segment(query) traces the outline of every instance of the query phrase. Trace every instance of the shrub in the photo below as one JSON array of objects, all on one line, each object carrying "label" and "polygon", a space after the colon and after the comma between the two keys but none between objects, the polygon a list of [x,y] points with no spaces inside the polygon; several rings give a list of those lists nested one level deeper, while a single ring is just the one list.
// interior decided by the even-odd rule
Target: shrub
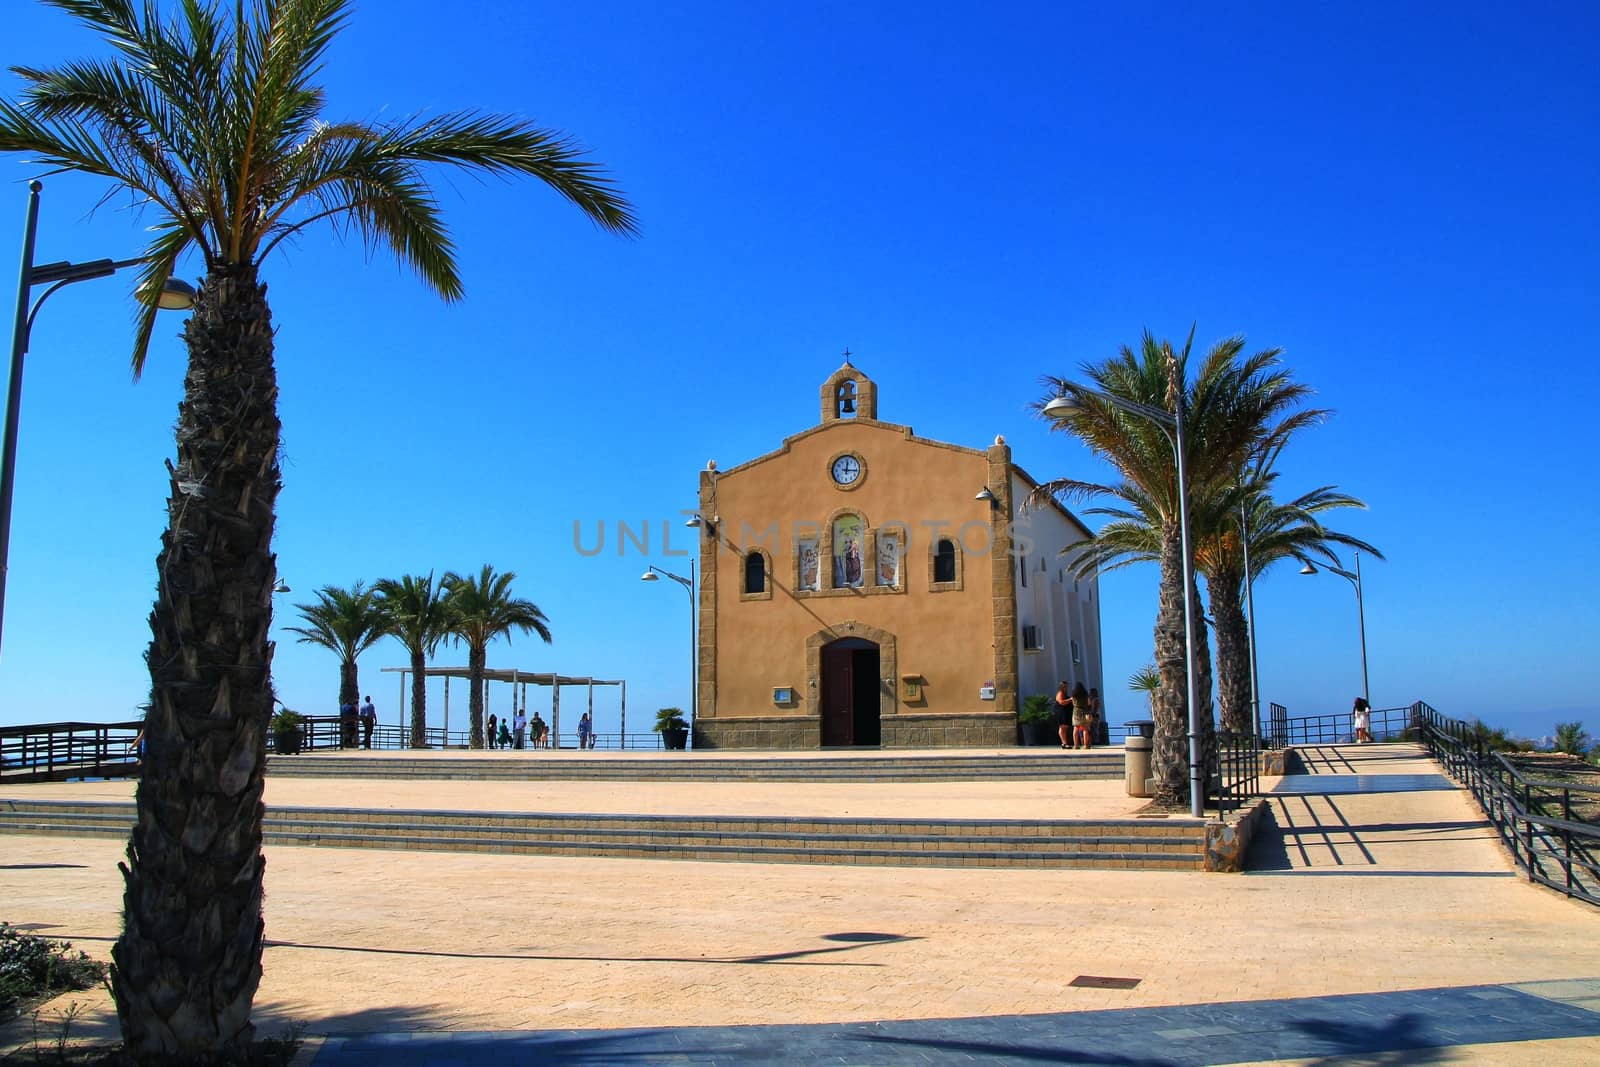
[{"label": "shrub", "polygon": [[1556,724],[1554,739],[1554,751],[1581,757],[1589,751],[1593,740],[1584,729],[1581,721]]},{"label": "shrub", "polygon": [[659,708],[654,728],[655,732],[664,732],[668,730],[684,730],[688,728],[688,724],[681,709],[675,707]]},{"label": "shrub", "polygon": [[70,943],[56,941],[23,932],[6,923],[0,923],[0,1012],[9,1013],[19,1001],[56,991],[88,988],[102,981],[106,975],[107,964],[91,958],[81,951],[73,952]]},{"label": "shrub", "polygon": [[1053,721],[1052,697],[1048,695],[1036,694],[1025,697],[1019,717],[1019,721],[1023,723],[1047,723]]},{"label": "shrub", "polygon": [[1467,744],[1476,744],[1486,750],[1505,752],[1531,751],[1533,746],[1532,742],[1512,737],[1505,728],[1491,727],[1479,719],[1474,719],[1468,728]]},{"label": "shrub", "polygon": [[1140,692],[1145,694],[1148,706],[1153,715],[1155,696],[1161,685],[1161,676],[1157,667],[1153,664],[1148,664],[1135,672],[1129,679],[1128,686],[1131,691]]},{"label": "shrub", "polygon": [[270,726],[271,732],[288,731],[299,729],[304,721],[303,716],[298,712],[285,708],[272,716]]}]

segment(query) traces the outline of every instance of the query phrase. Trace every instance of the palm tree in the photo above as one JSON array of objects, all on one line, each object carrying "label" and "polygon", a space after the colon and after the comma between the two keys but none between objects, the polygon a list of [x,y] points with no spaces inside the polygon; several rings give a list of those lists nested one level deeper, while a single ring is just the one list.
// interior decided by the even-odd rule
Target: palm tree
[{"label": "palm tree", "polygon": [[384,635],[383,623],[375,593],[359,582],[349,590],[331,586],[317,590],[317,603],[294,605],[307,625],[303,627],[286,627],[290,631],[300,635],[299,642],[323,647],[337,654],[341,661],[339,693],[336,706],[355,705],[360,699],[357,657]]},{"label": "palm tree", "polygon": [[[1071,433],[1118,469],[1124,481],[1118,487],[1066,478],[1043,483],[1034,494],[1062,499],[1111,495],[1150,515],[1159,531],[1160,592],[1155,630],[1155,658],[1162,680],[1152,705],[1156,724],[1152,763],[1157,785],[1153,803],[1179,811],[1188,806],[1187,697],[1179,503],[1174,447],[1162,425],[1113,405],[1101,393],[1171,412],[1185,405],[1188,489],[1191,501],[1209,500],[1234,481],[1249,456],[1321,417],[1318,411],[1293,411],[1309,393],[1280,366],[1278,349],[1243,357],[1244,339],[1233,338],[1217,343],[1205,356],[1191,386],[1187,382],[1193,331],[1180,352],[1146,332],[1138,351],[1124,345],[1115,357],[1082,368],[1093,386],[1088,388],[1065,378],[1045,378],[1050,395],[1034,405],[1041,413],[1048,400],[1064,395],[1075,401],[1076,411],[1051,427]],[[1210,658],[1204,627],[1196,627],[1199,717],[1207,733],[1211,727]],[[1199,603],[1197,587],[1189,593]]]},{"label": "palm tree", "polygon": [[[423,170],[431,164],[489,173],[533,175],[614,234],[634,233],[631,210],[604,174],[562,135],[513,119],[468,111],[394,122],[325,122],[319,72],[351,0],[254,0],[250,3],[184,2],[164,21],[154,0],[47,0],[105,38],[116,55],[47,69],[13,68],[25,83],[18,101],[0,100],[0,151],[28,153],[48,169],[98,175],[148,209],[152,238],[138,284],[159,290],[191,249],[204,260],[199,302],[183,330],[190,360],[176,431],[177,446],[147,659],[152,681],[146,755],[127,867],[123,933],[113,951],[112,986],[127,1052],[138,1060],[237,1058],[252,1039],[251,1006],[259,980],[262,945],[261,800],[266,728],[272,705],[269,634],[276,563],[271,548],[280,471],[272,320],[259,265],[281,243],[320,221],[358,233],[369,247],[386,246],[447,301],[463,296],[454,248]],[[135,374],[142,369],[156,310],[152,304],[137,317],[132,360]]]},{"label": "palm tree", "polygon": [[[1269,495],[1276,473],[1258,466],[1243,486],[1228,486],[1207,500],[1190,502],[1191,532],[1196,570],[1205,577],[1208,605],[1216,636],[1216,671],[1220,719],[1224,731],[1248,734],[1254,731],[1250,703],[1249,636],[1243,605],[1244,556],[1239,539],[1241,506],[1247,515],[1251,572],[1257,578],[1278,561],[1291,557],[1303,562],[1315,555],[1338,567],[1334,543],[1383,556],[1367,542],[1322,526],[1318,514],[1338,507],[1366,507],[1361,501],[1328,485],[1281,505]],[[1079,574],[1114,570],[1137,563],[1160,560],[1162,522],[1158,507],[1133,486],[1112,487],[1126,506],[1090,508],[1087,513],[1111,518],[1075,562]]]},{"label": "palm tree", "polygon": [[484,565],[477,577],[447,573],[442,581],[451,615],[451,636],[467,644],[469,655],[470,745],[475,748],[483,747],[483,686],[487,645],[500,636],[510,637],[512,631],[535,632],[547,645],[552,640],[544,613],[532,601],[512,597],[510,587],[515,575],[512,571],[496,575],[492,566]]},{"label": "palm tree", "polygon": [[426,747],[426,661],[451,631],[452,618],[442,581],[436,585],[432,571],[426,577],[407,575],[398,580],[388,579],[380,580],[375,587],[379,600],[378,606],[384,631],[401,642],[409,652],[412,678],[411,726],[409,743],[412,748]]},{"label": "palm tree", "polygon": [[[1352,548],[1383,560],[1382,552],[1362,539],[1325,527],[1320,516],[1335,509],[1366,509],[1365,502],[1332,486],[1321,486],[1282,504],[1273,499],[1271,490],[1278,473],[1271,468],[1278,451],[1258,458],[1241,486],[1221,497],[1222,516],[1211,516],[1212,534],[1197,549],[1197,562],[1206,577],[1209,604],[1216,631],[1218,692],[1223,730],[1246,734],[1256,731],[1250,692],[1249,629],[1243,606],[1247,542],[1251,582],[1275,565],[1289,558],[1305,564],[1313,555],[1337,567],[1342,564],[1333,546]],[[1241,543],[1241,521],[1245,542]]]}]

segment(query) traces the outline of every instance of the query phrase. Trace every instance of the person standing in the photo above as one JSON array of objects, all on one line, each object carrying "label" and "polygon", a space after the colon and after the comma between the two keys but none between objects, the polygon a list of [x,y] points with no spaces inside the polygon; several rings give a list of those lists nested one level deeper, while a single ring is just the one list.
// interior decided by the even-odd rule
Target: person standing
[{"label": "person standing", "polygon": [[1066,749],[1070,747],[1068,734],[1071,709],[1071,699],[1067,682],[1063,680],[1060,685],[1054,699],[1055,709],[1055,719],[1062,748]]},{"label": "person standing", "polygon": [[340,736],[340,748],[355,748],[357,744],[357,735],[358,715],[357,706],[353,699],[340,705],[339,710]]},{"label": "person standing", "polygon": [[1355,739],[1356,743],[1371,743],[1372,739],[1370,731],[1370,707],[1367,700],[1362,697],[1355,697],[1352,714]]},{"label": "person standing", "polygon": [[509,749],[512,742],[509,724],[509,719],[502,719],[499,725],[498,747],[502,749]]},{"label": "person standing", "polygon": [[541,714],[536,710],[531,721],[532,743],[534,748],[544,748],[546,726]]},{"label": "person standing", "polygon": [[1098,744],[1109,744],[1109,732],[1107,727],[1102,699],[1097,688],[1092,687],[1088,690],[1092,717],[1091,734]]},{"label": "person standing", "polygon": [[362,747],[368,750],[372,749],[372,740],[377,718],[377,712],[371,697],[367,695],[359,713],[360,723],[362,730]]},{"label": "person standing", "polygon": [[485,739],[486,747],[493,749],[497,747],[497,737],[498,717],[492,713],[488,716]]},{"label": "person standing", "polygon": [[1073,688],[1071,699],[1071,719],[1073,730],[1073,748],[1090,749],[1092,740],[1091,704],[1088,692],[1080,681]]},{"label": "person standing", "polygon": [[518,750],[524,749],[524,737],[527,725],[525,706],[517,710],[514,720],[514,747]]},{"label": "person standing", "polygon": [[580,718],[577,728],[580,751],[592,747],[591,740],[594,732],[589,714],[585,712]]}]

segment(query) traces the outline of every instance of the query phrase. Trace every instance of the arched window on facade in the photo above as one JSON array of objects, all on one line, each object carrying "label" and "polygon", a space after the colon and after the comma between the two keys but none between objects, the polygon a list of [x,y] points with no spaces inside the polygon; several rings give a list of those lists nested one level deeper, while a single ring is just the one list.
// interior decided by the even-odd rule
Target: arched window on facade
[{"label": "arched window on facade", "polygon": [[954,542],[948,538],[944,538],[939,541],[935,552],[933,572],[933,582],[938,583],[947,583],[956,581],[956,548]]},{"label": "arched window on facade", "polygon": [[744,562],[744,583],[743,592],[748,594],[757,593],[762,593],[766,591],[766,568],[764,556],[759,551],[750,551],[746,556]]}]

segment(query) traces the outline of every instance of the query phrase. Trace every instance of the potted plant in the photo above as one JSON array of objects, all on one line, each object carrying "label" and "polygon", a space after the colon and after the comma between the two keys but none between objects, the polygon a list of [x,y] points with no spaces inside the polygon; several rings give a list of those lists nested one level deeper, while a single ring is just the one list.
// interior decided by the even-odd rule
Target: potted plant
[{"label": "potted plant", "polygon": [[280,755],[289,755],[298,754],[302,751],[304,718],[298,712],[285,708],[273,715],[270,724],[275,752]]},{"label": "potted plant", "polygon": [[687,746],[689,727],[681,709],[673,707],[659,709],[654,730],[662,735],[664,749],[672,750],[684,750]]},{"label": "potted plant", "polygon": [[1027,746],[1042,746],[1050,744],[1056,737],[1051,695],[1035,694],[1025,698],[1018,719],[1021,729],[1022,743]]}]

